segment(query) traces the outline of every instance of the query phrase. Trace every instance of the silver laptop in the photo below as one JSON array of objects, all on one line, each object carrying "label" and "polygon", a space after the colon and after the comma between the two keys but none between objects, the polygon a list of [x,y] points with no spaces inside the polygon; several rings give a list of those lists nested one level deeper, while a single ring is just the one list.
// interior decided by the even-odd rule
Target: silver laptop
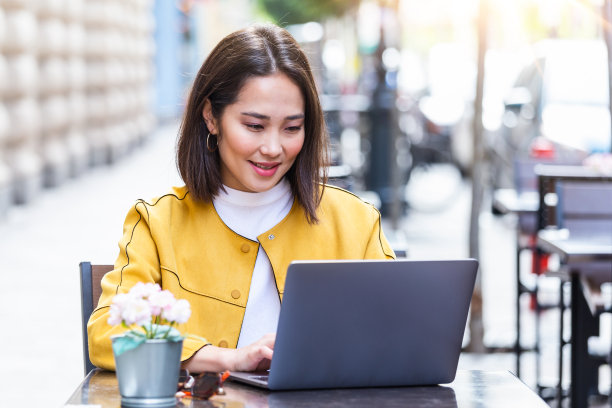
[{"label": "silver laptop", "polygon": [[447,384],[452,382],[455,376],[478,266],[478,261],[471,259],[455,260],[337,261],[296,261],[289,265],[270,370],[264,373],[252,372],[233,372],[231,379],[274,390]]}]

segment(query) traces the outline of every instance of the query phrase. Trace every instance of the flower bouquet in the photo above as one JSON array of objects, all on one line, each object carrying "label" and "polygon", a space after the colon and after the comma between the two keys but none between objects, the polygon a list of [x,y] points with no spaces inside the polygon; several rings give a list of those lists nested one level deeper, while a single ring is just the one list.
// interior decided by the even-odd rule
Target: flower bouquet
[{"label": "flower bouquet", "polygon": [[175,326],[188,320],[191,314],[190,305],[186,300],[176,300],[171,292],[161,289],[158,284],[146,283],[136,283],[128,293],[115,295],[111,305],[108,323],[115,326],[120,324],[127,329],[123,334],[111,337],[122,406],[132,407],[153,406],[157,407],[174,406],[180,368],[180,359],[184,337]]},{"label": "flower bouquet", "polygon": [[136,348],[148,339],[163,339],[175,342],[182,341],[184,337],[180,333],[174,326],[187,321],[191,314],[189,302],[183,299],[177,301],[173,294],[167,290],[162,290],[158,284],[139,282],[131,288],[129,292],[124,294],[117,294],[113,299],[110,309],[110,315],[108,321],[110,325],[121,325],[128,330],[112,344],[115,355],[119,355],[126,351]]}]

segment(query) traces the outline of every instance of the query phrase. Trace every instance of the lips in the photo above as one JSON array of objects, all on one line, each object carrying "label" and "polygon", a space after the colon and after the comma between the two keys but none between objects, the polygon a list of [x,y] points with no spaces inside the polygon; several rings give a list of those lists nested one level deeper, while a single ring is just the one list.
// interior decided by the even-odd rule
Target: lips
[{"label": "lips", "polygon": [[278,163],[261,163],[251,162],[253,165],[259,168],[266,170],[268,170],[278,166],[280,164]]},{"label": "lips", "polygon": [[258,175],[266,177],[270,177],[274,175],[280,166],[280,162],[255,162],[249,161],[252,167]]}]

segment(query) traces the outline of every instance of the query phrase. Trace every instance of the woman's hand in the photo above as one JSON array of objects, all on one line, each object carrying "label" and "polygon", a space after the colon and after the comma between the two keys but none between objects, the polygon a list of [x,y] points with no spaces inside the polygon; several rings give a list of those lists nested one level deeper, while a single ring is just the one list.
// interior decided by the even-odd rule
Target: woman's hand
[{"label": "woman's hand", "polygon": [[275,334],[271,333],[265,335],[256,342],[244,347],[235,350],[233,368],[227,368],[231,371],[261,371],[269,369],[273,353],[275,338]]},{"label": "woman's hand", "polygon": [[271,333],[265,335],[257,341],[247,346],[237,349],[232,349],[222,348],[210,345],[202,348],[197,352],[188,360],[182,363],[182,367],[192,372],[202,372],[207,371],[218,372],[227,370],[232,371],[260,371],[268,369],[272,358],[275,339],[275,334]]}]

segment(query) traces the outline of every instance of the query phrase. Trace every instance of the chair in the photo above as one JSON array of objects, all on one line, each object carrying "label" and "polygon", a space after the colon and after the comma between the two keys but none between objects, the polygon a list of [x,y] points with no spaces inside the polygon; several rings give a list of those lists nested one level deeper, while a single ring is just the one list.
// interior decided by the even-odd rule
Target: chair
[{"label": "chair", "polygon": [[557,194],[558,198],[557,211],[557,225],[561,228],[569,229],[573,234],[588,235],[595,233],[602,233],[609,234],[612,230],[612,182],[561,181],[557,183]]},{"label": "chair", "polygon": [[[547,261],[547,257],[541,253],[536,256],[536,242],[538,230],[538,211],[517,211],[517,228],[515,260],[516,264],[515,268],[517,289],[516,302],[516,338],[514,346],[516,357],[516,375],[521,376],[521,354],[530,351],[539,351],[540,341],[536,331],[535,345],[525,348],[521,343],[521,298],[523,294],[531,295],[531,307],[536,310],[536,326],[538,326],[539,311],[546,307],[538,302],[538,285],[537,276],[533,283],[525,283],[525,277],[521,272],[521,259],[523,252],[531,253],[531,269],[529,273],[537,275]],[[530,202],[532,196],[538,192],[538,179],[534,169],[539,164],[552,164],[557,162],[549,158],[530,158],[516,158],[513,162],[513,179],[517,200]],[[536,378],[539,378],[539,361],[536,370]]]},{"label": "chair", "polygon": [[[516,358],[516,375],[521,377],[521,354],[527,351],[536,351],[536,378],[539,379],[540,365],[539,359],[540,347],[539,324],[540,312],[554,306],[539,302],[538,295],[540,289],[539,276],[547,269],[548,261],[548,255],[538,250],[536,245],[538,232],[542,227],[539,223],[541,211],[537,207],[533,210],[525,210],[517,211],[517,231],[515,259],[516,265],[515,271],[517,288],[516,303],[516,338],[514,346]],[[513,160],[513,181],[518,201],[526,201],[527,204],[531,202],[534,195],[539,196],[539,181],[535,170],[536,166],[545,164],[550,165],[579,165],[582,158],[574,155],[566,155],[557,157],[518,157]],[[531,297],[530,306],[535,310],[536,334],[534,345],[530,347],[522,347],[521,342],[521,298],[523,294],[527,294]],[[529,272],[536,279],[526,279],[521,270],[521,257],[524,252],[531,253],[531,267]],[[551,215],[547,213],[542,213],[546,223],[555,223]],[[538,389],[546,387],[541,387],[538,380]]]},{"label": "chair", "polygon": [[80,262],[80,269],[81,305],[82,327],[83,353],[84,365],[84,371],[85,375],[95,368],[89,358],[87,327],[87,323],[91,314],[97,305],[102,291],[101,286],[101,280],[105,273],[110,271],[115,267],[112,265],[93,265],[89,262]]},{"label": "chair", "polygon": [[[572,236],[584,238],[587,243],[590,236],[607,235],[612,234],[612,182],[602,182],[571,181],[558,181],[555,188],[558,199],[556,211],[557,227],[568,230]],[[579,272],[580,276],[588,281],[591,289],[586,291],[597,293],[603,283],[612,281],[612,266],[608,260],[590,260],[581,262],[566,262],[562,265],[565,270]],[[581,317],[581,333],[586,337],[599,335],[599,318],[602,313],[610,312],[606,307],[602,299],[595,296],[590,299],[591,312]],[[604,354],[597,356],[588,353],[580,355],[581,366],[585,366],[585,377],[579,380],[596,385],[598,380],[597,367],[601,364],[606,364],[608,356]],[[563,346],[571,343],[564,338],[563,327],[563,312],[568,306],[563,299],[563,292],[561,288],[559,305],[561,312],[560,317],[559,386],[561,388],[561,378],[563,370]],[[581,302],[575,285],[581,286],[579,281],[570,277],[572,289],[571,302]],[[572,342],[583,341],[576,333],[571,333]],[[592,386],[596,393],[597,385]],[[578,380],[572,377],[572,382]]]}]

